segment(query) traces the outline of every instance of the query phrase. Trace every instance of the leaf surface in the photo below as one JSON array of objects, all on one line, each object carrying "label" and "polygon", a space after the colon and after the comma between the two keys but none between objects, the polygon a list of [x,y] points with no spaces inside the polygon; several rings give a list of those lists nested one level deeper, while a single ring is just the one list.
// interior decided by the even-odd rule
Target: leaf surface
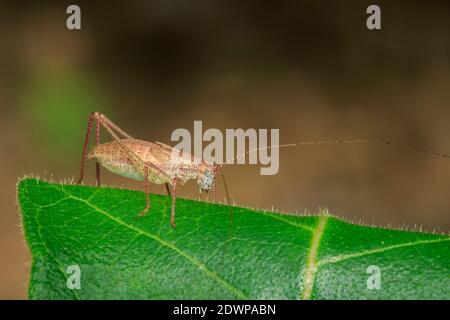
[{"label": "leaf surface", "polygon": [[[177,198],[177,229],[170,228],[170,198],[160,195],[151,195],[151,212],[143,218],[134,219],[145,205],[145,193],[115,188],[55,184],[27,177],[18,184],[18,194],[26,239],[32,254],[32,262],[29,292],[30,299],[450,299],[450,236],[361,226],[349,223],[328,215],[310,216],[283,215],[235,207],[231,224],[227,206]],[[74,281],[69,266],[79,266],[81,289],[69,289],[67,283]],[[380,288],[375,287],[379,279]]]}]

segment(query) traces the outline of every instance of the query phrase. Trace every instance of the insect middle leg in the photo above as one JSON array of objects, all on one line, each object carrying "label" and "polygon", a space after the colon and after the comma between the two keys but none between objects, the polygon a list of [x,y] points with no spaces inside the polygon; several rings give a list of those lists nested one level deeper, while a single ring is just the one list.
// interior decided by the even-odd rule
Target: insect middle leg
[{"label": "insect middle leg", "polygon": [[165,183],[166,190],[167,192],[167,194],[170,198],[171,194],[170,188],[168,183]]},{"label": "insect middle leg", "polygon": [[[150,162],[144,162],[144,187],[146,198],[146,205],[143,211],[138,214],[135,218],[139,218],[146,215],[150,209],[150,188],[149,173],[150,167],[154,171],[158,172],[163,177],[166,173],[159,168],[159,167],[154,164]],[[175,207],[176,189],[176,178],[171,181],[175,181],[173,185],[173,193],[170,193],[169,183],[165,183],[167,191],[172,198],[172,209],[171,226],[175,227],[174,219],[175,211]]]},{"label": "insect middle leg", "polygon": [[148,174],[148,166],[149,165],[145,164],[144,169],[144,187],[146,198],[146,205],[143,211],[138,214],[137,217],[138,218],[143,216],[147,214],[150,209],[150,192]]}]

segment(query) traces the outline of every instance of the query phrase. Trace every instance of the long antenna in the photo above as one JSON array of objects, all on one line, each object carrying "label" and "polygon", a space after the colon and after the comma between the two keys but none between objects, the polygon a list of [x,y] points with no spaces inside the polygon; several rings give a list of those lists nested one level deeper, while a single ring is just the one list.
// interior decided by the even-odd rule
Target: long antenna
[{"label": "long antenna", "polygon": [[314,145],[329,144],[343,144],[348,143],[371,144],[379,144],[386,145],[397,148],[416,152],[423,153],[450,159],[450,155],[445,154],[415,147],[409,146],[403,146],[394,144],[390,142],[377,139],[344,139],[342,140],[323,140],[308,142],[300,142],[295,145],[300,146]]},{"label": "long antenna", "polygon": [[450,159],[450,155],[443,153],[428,150],[416,147],[408,146],[403,146],[394,144],[390,142],[377,139],[342,139],[338,140],[321,140],[298,142],[296,143],[282,144],[274,146],[270,146],[259,148],[255,148],[246,152],[236,156],[235,158],[231,160],[233,162],[227,161],[226,164],[231,164],[240,157],[252,152],[269,149],[286,147],[303,146],[308,146],[330,144],[350,144],[354,143],[361,144],[380,144],[385,145],[399,149],[407,150],[415,152],[427,154],[444,158]]},{"label": "long antenna", "polygon": [[[253,149],[236,156],[234,159],[225,162],[225,164],[233,164],[236,159],[249,153],[257,151],[262,150],[277,148],[308,146],[318,145],[333,144],[380,144],[385,145],[399,149],[407,150],[415,152],[427,154],[444,158],[450,159],[450,155],[443,153],[428,150],[410,146],[405,146],[394,144],[390,142],[377,139],[342,139],[338,140],[324,140],[306,141],[294,143],[282,144],[274,146],[270,146],[258,148]],[[227,201],[229,204],[231,198],[228,189],[225,178],[220,165],[218,165],[224,184],[225,189],[227,197]],[[230,221],[232,221],[232,208],[230,205]]]}]

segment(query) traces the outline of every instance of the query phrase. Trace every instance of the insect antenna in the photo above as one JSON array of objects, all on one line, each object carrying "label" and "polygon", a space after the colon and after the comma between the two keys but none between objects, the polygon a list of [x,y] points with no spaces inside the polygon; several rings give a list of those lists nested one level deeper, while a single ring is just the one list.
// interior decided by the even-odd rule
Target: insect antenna
[{"label": "insect antenna", "polygon": [[301,146],[313,145],[334,144],[348,144],[352,143],[367,144],[380,144],[390,146],[399,149],[407,150],[415,152],[428,154],[436,156],[450,159],[450,155],[443,153],[428,150],[412,146],[406,146],[394,144],[389,141],[385,141],[377,139],[345,139],[341,140],[321,140],[306,142],[299,142],[294,145]]},{"label": "insect antenna", "polygon": [[428,150],[412,146],[406,146],[395,144],[391,142],[377,139],[341,139],[339,140],[324,140],[306,141],[294,143],[284,144],[255,148],[244,153],[238,155],[234,158],[226,162],[228,164],[233,164],[236,159],[247,154],[261,150],[266,150],[276,148],[308,146],[320,145],[331,144],[379,144],[388,146],[404,150],[427,154],[439,157],[444,158],[450,159],[450,155],[443,153]]}]

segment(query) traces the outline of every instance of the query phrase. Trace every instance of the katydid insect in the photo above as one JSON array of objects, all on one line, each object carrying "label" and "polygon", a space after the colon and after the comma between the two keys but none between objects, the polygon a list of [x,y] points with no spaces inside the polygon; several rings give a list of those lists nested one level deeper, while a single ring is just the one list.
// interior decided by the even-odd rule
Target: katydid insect
[{"label": "katydid insect", "polygon": [[[100,186],[100,165],[112,172],[135,180],[144,181],[146,200],[145,207],[136,217],[144,216],[150,209],[150,182],[156,184],[165,184],[167,192],[172,201],[170,225],[175,228],[176,189],[178,184],[183,184],[192,179],[196,179],[201,192],[213,192],[214,201],[216,197],[216,179],[218,171],[221,174],[225,189],[228,203],[230,203],[230,194],[220,164],[210,164],[202,161],[192,155],[177,150],[165,144],[158,142],[151,142],[135,139],[120,128],[104,115],[95,111],[90,114],[83,148],[79,179],[78,183],[82,183],[84,176],[84,165],[86,159],[96,159],[96,184]],[[299,146],[323,145],[324,144],[371,143],[388,145],[407,150],[424,153],[446,158],[450,158],[449,155],[413,147],[397,146],[389,142],[375,139],[349,139],[345,140],[324,140],[286,144],[249,150],[245,154],[264,149]],[[88,154],[87,149],[92,128],[94,121],[96,134],[96,146]],[[100,144],[100,132],[102,126],[114,138],[111,142]],[[169,190],[172,185],[172,191]]]},{"label": "katydid insect", "polygon": [[[96,159],[96,184],[100,186],[100,165],[115,173],[135,180],[144,181],[144,186],[146,197],[146,206],[136,217],[144,216],[150,209],[150,182],[157,184],[165,184],[168,195],[171,196],[172,202],[170,223],[175,228],[176,189],[178,184],[183,184],[192,179],[196,179],[201,192],[213,192],[214,200],[216,196],[216,186],[215,181],[217,172],[220,172],[223,180],[228,202],[230,202],[230,196],[220,164],[210,164],[200,161],[192,161],[196,158],[189,154],[185,154],[169,146],[159,142],[156,143],[135,139],[120,128],[104,115],[94,111],[89,117],[83,150],[80,171],[80,178],[78,183],[82,183],[84,176],[84,165],[86,159]],[[95,122],[96,138],[96,146],[91,152],[87,153],[87,149],[93,122]],[[100,144],[100,130],[102,126],[115,139],[107,143]],[[172,191],[169,190],[172,185]]]}]

